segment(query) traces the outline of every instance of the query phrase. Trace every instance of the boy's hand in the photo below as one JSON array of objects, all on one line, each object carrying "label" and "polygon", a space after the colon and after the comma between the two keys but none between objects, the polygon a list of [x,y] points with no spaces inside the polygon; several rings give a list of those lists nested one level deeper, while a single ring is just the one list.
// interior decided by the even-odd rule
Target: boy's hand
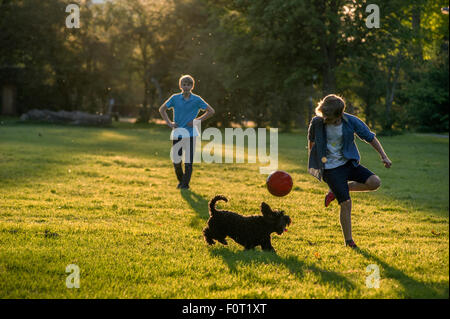
[{"label": "boy's hand", "polygon": [[193,121],[191,121],[186,124],[190,127],[193,127]]},{"label": "boy's hand", "polygon": [[381,160],[386,168],[390,168],[392,164],[392,163],[384,151],[380,143],[376,137],[374,137],[372,141],[369,144],[378,152],[381,157]]},{"label": "boy's hand", "polygon": [[382,161],[384,165],[386,168],[390,168],[392,164],[392,163],[388,157],[386,156],[387,157],[382,157]]},{"label": "boy's hand", "polygon": [[168,125],[170,128],[176,128],[179,126],[174,122],[169,122]]}]

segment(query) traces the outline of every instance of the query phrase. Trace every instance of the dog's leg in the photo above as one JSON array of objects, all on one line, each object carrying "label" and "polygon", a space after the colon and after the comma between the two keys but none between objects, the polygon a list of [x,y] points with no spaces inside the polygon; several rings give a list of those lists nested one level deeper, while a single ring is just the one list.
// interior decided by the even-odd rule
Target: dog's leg
[{"label": "dog's leg", "polygon": [[204,237],[206,241],[208,244],[209,245],[214,245],[215,243],[215,242],[212,237],[211,234],[210,230],[209,228],[205,228],[203,231]]},{"label": "dog's leg", "polygon": [[275,252],[275,250],[271,244],[271,242],[270,237],[266,238],[265,238],[263,242],[261,244],[261,248],[265,251]]}]

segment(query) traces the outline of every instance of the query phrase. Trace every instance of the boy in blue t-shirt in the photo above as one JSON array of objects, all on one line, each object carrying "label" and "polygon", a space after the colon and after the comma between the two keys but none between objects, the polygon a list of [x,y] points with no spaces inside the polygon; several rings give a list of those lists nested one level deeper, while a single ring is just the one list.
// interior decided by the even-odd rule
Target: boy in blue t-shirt
[{"label": "boy in blue t-shirt", "polygon": [[[173,94],[159,109],[160,114],[167,124],[172,130],[171,139],[173,140],[172,151],[172,159],[174,166],[176,175],[179,182],[177,188],[184,189],[189,189],[189,184],[192,173],[192,168],[195,146],[195,137],[199,135],[197,129],[193,126],[193,121],[203,121],[212,116],[215,112],[213,108],[209,105],[199,96],[191,92],[195,84],[194,78],[189,75],[182,75],[179,80],[179,86],[182,92],[177,94]],[[173,108],[174,114],[174,121],[170,121],[166,111],[170,108]],[[184,174],[182,169],[181,158],[184,149],[185,155],[185,169]],[[203,115],[196,118],[200,109],[206,112]]]}]

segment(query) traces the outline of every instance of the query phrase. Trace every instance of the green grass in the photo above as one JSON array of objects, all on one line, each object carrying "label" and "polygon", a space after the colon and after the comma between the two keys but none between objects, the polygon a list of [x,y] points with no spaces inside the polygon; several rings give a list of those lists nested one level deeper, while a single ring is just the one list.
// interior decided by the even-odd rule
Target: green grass
[{"label": "green grass", "polygon": [[[433,136],[407,135],[379,138],[394,164],[389,170],[383,167],[376,153],[368,144],[358,141],[363,163],[382,178],[382,186],[377,192],[352,194],[354,206],[352,216],[354,239],[362,249],[358,252],[344,247],[339,221],[338,205],[334,202],[326,209],[322,206],[327,187],[306,173],[307,156],[305,132],[279,135],[279,168],[289,172],[295,181],[293,191],[285,198],[274,198],[265,189],[265,176],[259,173],[259,164],[195,164],[190,192],[175,190],[176,180],[169,157],[168,129],[155,126],[116,125],[112,128],[86,128],[43,125],[22,125],[6,120],[0,127],[0,298],[449,298],[449,210],[448,139]],[[273,235],[273,244],[278,254],[244,250],[230,239],[228,246],[206,246],[201,233],[208,217],[207,201],[218,192],[230,198],[228,203],[219,203],[219,207],[247,214],[256,214],[261,201],[285,210],[294,222],[283,236]],[[69,263],[79,265],[81,273],[80,289],[66,288],[66,267]],[[380,288],[366,288],[366,266],[376,264],[380,269]]]}]

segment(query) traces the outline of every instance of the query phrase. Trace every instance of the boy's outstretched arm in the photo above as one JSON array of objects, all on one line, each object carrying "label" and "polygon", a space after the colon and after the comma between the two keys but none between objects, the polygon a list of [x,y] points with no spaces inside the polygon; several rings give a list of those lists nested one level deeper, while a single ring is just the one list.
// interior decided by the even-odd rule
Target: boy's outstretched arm
[{"label": "boy's outstretched arm", "polygon": [[369,143],[380,155],[383,163],[386,168],[390,168],[392,164],[392,163],[388,157],[387,156],[381,144],[375,136],[374,139]]}]

